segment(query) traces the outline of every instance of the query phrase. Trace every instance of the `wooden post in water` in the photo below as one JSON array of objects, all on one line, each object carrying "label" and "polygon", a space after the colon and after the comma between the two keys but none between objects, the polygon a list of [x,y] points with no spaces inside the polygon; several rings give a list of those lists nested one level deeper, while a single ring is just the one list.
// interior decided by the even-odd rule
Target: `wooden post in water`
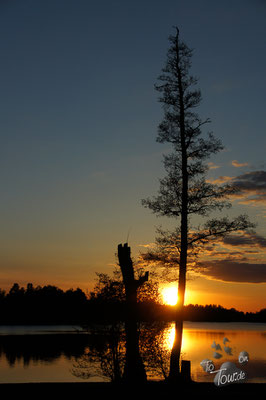
[{"label": "wooden post in water", "polygon": [[125,324],[126,342],[126,360],[123,378],[128,382],[142,382],[147,380],[145,369],[139,352],[139,337],[136,314],[137,308],[137,290],[142,284],[148,280],[148,272],[137,280],[134,277],[134,272],[133,265],[130,253],[131,251],[127,243],[118,245],[118,256],[119,264],[121,269],[126,296],[126,306],[127,308]]},{"label": "wooden post in water", "polygon": [[191,362],[187,360],[182,360],[181,363],[181,375],[182,381],[186,382],[186,383],[191,381]]}]

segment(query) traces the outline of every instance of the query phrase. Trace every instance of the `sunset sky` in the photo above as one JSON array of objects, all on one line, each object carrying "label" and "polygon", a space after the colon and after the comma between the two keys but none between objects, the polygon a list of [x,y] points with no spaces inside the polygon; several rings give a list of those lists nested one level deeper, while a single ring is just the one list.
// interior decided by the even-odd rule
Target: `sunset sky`
[{"label": "sunset sky", "polygon": [[116,0],[112,1],[64,0],[0,0],[0,136],[1,140],[0,173],[1,190],[0,203],[1,222],[0,239],[0,288],[8,290],[14,282],[24,285],[31,281],[34,285],[54,284],[64,289],[73,288],[92,289],[97,272],[112,273],[117,245],[128,241],[135,257],[155,240],[155,229],[157,225],[169,226],[169,220],[156,217],[141,205],[141,199],[155,195],[158,188],[158,179],[164,176],[162,155],[171,150],[169,146],[156,143],[157,126],[162,117],[162,111],[153,86],[165,62],[169,34],[173,33],[173,25],[178,25],[183,40],[194,49],[192,72],[198,77],[203,99],[199,112],[202,118],[209,117],[212,122],[208,127],[224,144],[225,150],[210,160],[208,179],[219,182],[231,181],[242,187],[243,195],[233,199],[233,206],[228,215],[246,213],[257,226],[255,231],[231,236],[205,249],[204,260],[207,267],[202,274],[190,274],[186,303],[219,304],[245,311],[255,311],[266,307],[266,138],[265,130],[266,68],[266,2],[262,0],[226,0],[222,2],[187,0]]}]

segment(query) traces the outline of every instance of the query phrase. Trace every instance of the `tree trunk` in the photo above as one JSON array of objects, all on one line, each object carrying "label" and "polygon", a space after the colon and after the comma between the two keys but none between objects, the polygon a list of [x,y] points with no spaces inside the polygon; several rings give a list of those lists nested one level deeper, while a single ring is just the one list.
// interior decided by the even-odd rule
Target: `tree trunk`
[{"label": "tree trunk", "polygon": [[182,163],[182,193],[181,216],[181,244],[180,255],[179,272],[178,295],[177,311],[176,315],[175,332],[175,339],[171,355],[169,378],[172,379],[178,378],[180,374],[180,360],[182,343],[183,323],[183,311],[185,295],[186,283],[187,257],[188,242],[187,238],[188,230],[188,182],[187,159],[187,154],[186,141],[184,105],[183,98],[184,97],[181,72],[179,64],[179,44],[178,33],[177,31],[176,44],[176,52],[177,60],[176,60],[178,76],[178,86],[180,110],[180,116],[179,121],[181,145]]},{"label": "tree trunk", "polygon": [[145,369],[139,351],[139,334],[136,314],[137,306],[137,290],[144,282],[148,280],[148,272],[138,280],[135,280],[134,275],[133,265],[130,254],[130,247],[126,244],[118,246],[118,256],[120,268],[121,268],[126,295],[126,308],[127,308],[125,324],[126,342],[126,359],[123,377],[124,381],[129,382],[143,382],[147,380]]}]

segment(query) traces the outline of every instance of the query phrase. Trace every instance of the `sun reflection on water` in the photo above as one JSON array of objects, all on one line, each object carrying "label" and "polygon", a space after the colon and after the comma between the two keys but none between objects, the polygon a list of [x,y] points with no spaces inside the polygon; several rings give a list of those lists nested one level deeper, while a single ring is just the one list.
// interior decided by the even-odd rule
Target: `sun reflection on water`
[{"label": "sun reflection on water", "polygon": [[[173,346],[175,338],[176,332],[175,327],[175,323],[171,323],[167,328],[165,328],[163,336],[163,340],[164,348],[167,350],[171,350]],[[191,333],[185,329],[183,329],[182,338],[182,352],[185,352],[189,350],[190,346],[190,337],[189,333]]]},{"label": "sun reflection on water", "polygon": [[175,338],[175,324],[173,323],[167,327],[164,332],[163,338],[164,346],[167,350],[171,350],[173,346]]}]

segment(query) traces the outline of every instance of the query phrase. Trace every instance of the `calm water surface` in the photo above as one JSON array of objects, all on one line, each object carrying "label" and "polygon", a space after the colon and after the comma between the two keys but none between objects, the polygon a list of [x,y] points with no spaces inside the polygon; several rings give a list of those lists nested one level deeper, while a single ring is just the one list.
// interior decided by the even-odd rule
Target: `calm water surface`
[{"label": "calm water surface", "polygon": [[[238,367],[243,369],[248,374],[248,382],[266,382],[266,324],[246,323],[198,323],[186,322],[183,336],[182,347],[183,359],[191,360],[192,379],[196,381],[209,382],[213,382],[214,375],[204,372],[200,364],[203,359],[207,358],[213,361],[217,370],[223,362],[230,361],[234,362]],[[246,351],[249,355],[249,361],[246,365],[242,366],[238,363],[238,356],[241,351]],[[222,350],[216,351],[223,356],[219,359],[214,358],[214,350],[211,346],[215,340],[215,344],[220,344]],[[226,345],[232,348],[232,355],[228,355],[224,350],[223,339],[226,337],[229,341]]]},{"label": "calm water surface", "polygon": [[[81,359],[84,353],[88,353],[95,344],[90,334],[81,331],[80,327],[66,326],[22,326],[18,327],[0,326],[0,383],[39,382],[67,382],[82,381],[73,372],[73,366],[77,360]],[[248,382],[266,382],[266,324],[246,323],[202,323],[184,322],[182,349],[182,358],[191,361],[191,369],[192,379],[196,381],[209,382],[213,381],[214,376],[204,372],[200,365],[201,361],[206,358],[213,360],[216,368],[226,361],[233,361],[238,366],[238,356],[241,351],[247,351],[249,355],[249,363],[242,367],[248,375]],[[170,351],[174,338],[174,324],[168,324],[161,333],[160,340],[163,348]],[[223,356],[218,360],[213,357],[214,350],[211,346],[214,341],[222,347],[218,352]],[[232,348],[232,355],[228,355],[223,349],[223,341],[224,336],[229,339],[228,345]],[[163,377],[154,372],[148,376],[154,379],[158,379]],[[88,379],[92,381],[101,380],[105,378],[94,376]]]}]

